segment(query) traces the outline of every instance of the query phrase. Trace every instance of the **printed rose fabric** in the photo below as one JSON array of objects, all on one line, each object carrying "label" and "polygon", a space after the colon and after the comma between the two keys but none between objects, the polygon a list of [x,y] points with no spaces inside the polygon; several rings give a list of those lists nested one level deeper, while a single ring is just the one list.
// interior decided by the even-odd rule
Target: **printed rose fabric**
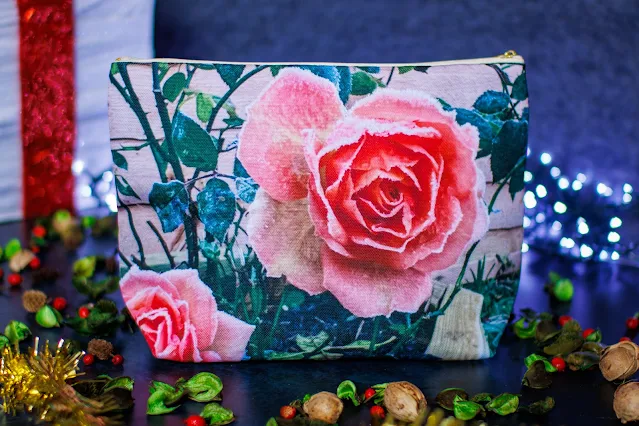
[{"label": "printed rose fabric", "polygon": [[156,358],[184,362],[240,361],[244,357],[246,348],[255,327],[217,309],[217,303],[210,289],[200,279],[196,269],[173,270],[160,274],[150,271],[143,271],[134,266],[121,280],[121,290],[127,306]]},{"label": "printed rose fabric", "polygon": [[380,89],[356,102],[348,111],[343,105],[334,84],[305,70],[285,68],[248,109],[248,117],[240,135],[238,157],[250,175],[261,186],[249,212],[248,232],[251,245],[271,277],[285,275],[292,284],[312,295],[330,291],[346,309],[360,317],[387,316],[396,311],[413,313],[430,297],[432,290],[431,274],[455,264],[468,246],[482,237],[488,229],[487,209],[482,199],[486,179],[475,164],[479,143],[478,130],[469,124],[461,126],[455,122],[455,113],[444,111],[437,100],[422,92]]}]

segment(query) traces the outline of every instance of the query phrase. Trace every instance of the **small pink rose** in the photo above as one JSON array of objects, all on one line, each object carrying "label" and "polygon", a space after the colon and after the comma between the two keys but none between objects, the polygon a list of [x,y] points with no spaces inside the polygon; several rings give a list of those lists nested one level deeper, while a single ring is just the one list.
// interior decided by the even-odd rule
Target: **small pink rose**
[{"label": "small pink rose", "polygon": [[432,290],[431,273],[454,265],[470,244],[480,239],[488,229],[487,210],[482,198],[486,180],[475,163],[479,142],[477,128],[457,125],[454,112],[446,112],[435,99],[421,92],[381,89],[357,102],[346,112],[334,85],[308,71],[285,68],[249,109],[247,121],[240,137],[239,158],[260,187],[249,213],[249,240],[270,276],[285,275],[292,284],[312,295],[329,290],[348,310],[360,317],[388,315],[395,311],[414,312],[430,297]]},{"label": "small pink rose", "polygon": [[216,301],[210,289],[199,278],[197,270],[172,270],[161,274],[151,271],[143,271],[133,266],[121,280],[121,289],[125,303],[149,345],[155,358],[186,362],[201,362],[240,361],[244,356],[246,347],[255,327],[217,309]]}]

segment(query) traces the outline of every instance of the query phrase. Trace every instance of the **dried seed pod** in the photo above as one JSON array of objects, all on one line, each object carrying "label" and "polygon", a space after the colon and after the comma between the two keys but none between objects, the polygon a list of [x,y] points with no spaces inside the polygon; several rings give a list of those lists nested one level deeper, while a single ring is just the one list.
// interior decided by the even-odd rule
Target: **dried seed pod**
[{"label": "dried seed pod", "polygon": [[343,410],[343,403],[340,398],[338,398],[336,394],[328,392],[319,392],[311,397],[302,407],[311,420],[320,420],[332,424],[336,423],[340,416]]},{"label": "dried seed pod", "polygon": [[604,378],[609,381],[620,380],[624,380],[632,376],[639,368],[639,347],[633,342],[624,341],[607,347],[602,353],[599,365]]},{"label": "dried seed pod", "polygon": [[47,295],[41,291],[35,290],[28,290],[23,294],[22,299],[23,306],[26,311],[31,313],[35,313],[46,304],[47,300]]},{"label": "dried seed pod", "polygon": [[628,382],[628,383],[621,385],[616,391],[614,395],[613,407],[616,414],[621,423],[625,424],[625,423],[639,420],[639,382]]},{"label": "dried seed pod", "polygon": [[389,383],[384,392],[384,404],[389,413],[398,420],[408,422],[415,421],[425,410],[427,405],[425,397],[421,390],[414,385],[406,381]]},{"label": "dried seed pod", "polygon": [[101,339],[92,339],[88,344],[87,352],[95,356],[101,360],[107,360],[113,356],[114,349],[113,345],[109,342],[105,340]]},{"label": "dried seed pod", "polygon": [[11,257],[9,261],[9,269],[14,272],[20,272],[26,268],[29,264],[35,257],[34,253],[31,251],[26,249],[22,249]]}]

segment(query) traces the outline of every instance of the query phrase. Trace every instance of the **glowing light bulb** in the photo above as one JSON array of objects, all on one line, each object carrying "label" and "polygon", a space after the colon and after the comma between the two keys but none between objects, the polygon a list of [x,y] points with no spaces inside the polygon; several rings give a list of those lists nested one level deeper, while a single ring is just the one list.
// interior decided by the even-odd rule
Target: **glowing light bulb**
[{"label": "glowing light bulb", "polygon": [[614,229],[614,228],[618,228],[622,225],[622,221],[621,219],[617,217],[613,217],[610,221],[610,227]]},{"label": "glowing light bulb", "polygon": [[528,171],[525,171],[524,174],[524,182],[528,182],[532,181],[533,177],[532,173]]},{"label": "glowing light bulb", "polygon": [[603,195],[606,193],[607,187],[604,183],[598,183],[596,187],[596,190],[598,194]]},{"label": "glowing light bulb", "polygon": [[582,189],[583,188],[583,184],[581,181],[575,180],[572,184],[572,188],[574,191],[578,191]]},{"label": "glowing light bulb", "polygon": [[633,189],[632,185],[625,183],[623,186],[623,191],[626,193],[632,193]]},{"label": "glowing light bulb", "polygon": [[577,180],[583,183],[585,183],[587,179],[586,175],[582,173],[578,173],[576,177]]},{"label": "glowing light bulb", "polygon": [[114,176],[112,172],[110,171],[106,171],[103,175],[103,180],[107,182],[111,182],[112,181]]},{"label": "glowing light bulb", "polygon": [[611,254],[610,258],[614,261],[619,260],[620,256],[618,252],[614,251]]},{"label": "glowing light bulb", "polygon": [[555,212],[559,214],[563,214],[566,213],[567,209],[567,207],[563,202],[557,201],[554,205],[553,209],[554,209]]},{"label": "glowing light bulb", "polygon": [[80,160],[74,160],[72,164],[72,171],[74,175],[78,175],[81,174],[84,169],[85,164],[84,161]]},{"label": "glowing light bulb", "polygon": [[550,164],[552,160],[552,156],[548,153],[544,153],[546,152],[542,153],[540,157],[540,162],[541,160],[542,164],[546,165]]},{"label": "glowing light bulb", "polygon": [[524,228],[526,228],[530,227],[531,223],[530,217],[524,216],[523,223]]},{"label": "glowing light bulb", "polygon": [[535,217],[536,222],[539,223],[543,223],[546,217],[544,213],[540,212]]},{"label": "glowing light bulb", "polygon": [[585,244],[582,244],[580,248],[580,256],[586,258],[592,256],[593,254],[594,253],[592,248]]},{"label": "glowing light bulb", "polygon": [[551,224],[551,229],[554,231],[560,231],[562,228],[562,224],[558,221],[554,221],[552,225]]},{"label": "glowing light bulb", "polygon": [[560,241],[560,246],[569,249],[573,248],[575,246],[575,242],[571,238],[563,237]]},{"label": "glowing light bulb", "polygon": [[620,241],[620,234],[616,232],[612,231],[608,233],[608,241],[612,243],[615,243]]},{"label": "glowing light bulb", "polygon": [[606,250],[602,250],[599,255],[599,259],[603,261],[607,260],[609,257],[609,255],[607,251]]},{"label": "glowing light bulb", "polygon": [[560,176],[561,172],[561,170],[557,167],[552,167],[550,171],[550,173],[553,178],[557,178]]},{"label": "glowing light bulb", "polygon": [[558,184],[559,188],[563,190],[568,188],[570,185],[570,183],[568,179],[564,177],[562,177],[558,180]]},{"label": "glowing light bulb", "polygon": [[539,198],[543,198],[547,195],[547,191],[545,187],[543,185],[539,184],[538,186],[537,184],[536,191],[537,195]]},{"label": "glowing light bulb", "polygon": [[115,194],[111,193],[107,195],[106,195],[104,200],[111,212],[117,212],[117,199]]},{"label": "glowing light bulb", "polygon": [[586,222],[581,222],[583,223],[579,223],[577,229],[580,234],[584,235],[588,233],[589,232],[589,228]]},{"label": "glowing light bulb", "polygon": [[527,243],[524,242],[522,245],[522,252],[525,253],[529,251],[529,247]]},{"label": "glowing light bulb", "polygon": [[523,198],[524,204],[526,208],[530,209],[534,208],[537,204],[537,202],[534,194],[530,191],[526,191]]},{"label": "glowing light bulb", "polygon": [[629,193],[625,193],[622,198],[622,201],[627,204],[631,202],[632,200],[632,195]]},{"label": "glowing light bulb", "polygon": [[80,189],[80,194],[84,197],[89,197],[92,195],[92,191],[91,187],[87,185],[83,185]]}]

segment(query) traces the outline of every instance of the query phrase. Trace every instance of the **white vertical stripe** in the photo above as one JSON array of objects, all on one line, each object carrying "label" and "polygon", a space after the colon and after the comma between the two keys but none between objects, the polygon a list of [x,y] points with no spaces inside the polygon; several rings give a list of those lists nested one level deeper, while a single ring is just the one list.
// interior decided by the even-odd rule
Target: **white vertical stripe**
[{"label": "white vertical stripe", "polygon": [[22,217],[22,169],[20,115],[21,102],[20,95],[19,62],[19,36],[18,13],[15,0],[1,0],[0,5],[0,81],[2,85],[0,92],[0,222],[18,219]]},{"label": "white vertical stripe", "polygon": [[[76,0],[74,4],[76,44],[76,99],[78,127],[77,131],[76,158],[81,159],[90,173],[95,175],[110,167],[112,163],[109,139],[107,101],[110,65],[117,57],[126,56],[149,58],[153,56],[152,42],[154,13],[154,0]],[[91,207],[91,203],[76,190],[76,205],[79,209]]]}]

